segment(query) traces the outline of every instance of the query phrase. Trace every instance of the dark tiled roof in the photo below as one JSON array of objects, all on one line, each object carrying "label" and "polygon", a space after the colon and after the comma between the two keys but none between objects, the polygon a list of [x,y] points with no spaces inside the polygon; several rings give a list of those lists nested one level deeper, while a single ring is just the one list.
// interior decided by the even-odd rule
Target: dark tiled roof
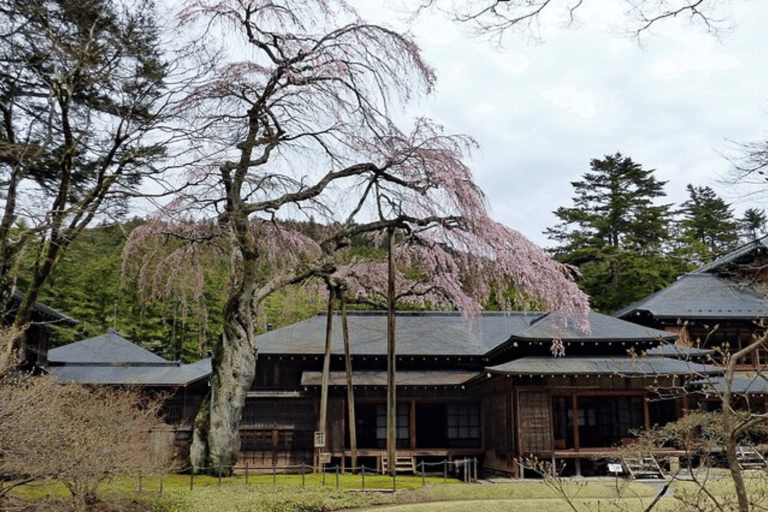
[{"label": "dark tiled roof", "polygon": [[678,335],[663,331],[645,327],[609,316],[594,312],[589,312],[590,332],[583,332],[571,322],[564,329],[558,319],[558,314],[554,313],[545,315],[535,320],[530,326],[523,330],[513,334],[513,338],[529,340],[548,341],[557,336],[565,342],[570,341],[574,342],[587,341],[595,342],[610,341],[627,341],[674,340]]},{"label": "dark tiled roof", "polygon": [[[65,323],[71,325],[75,325],[79,323],[79,321],[67,315],[45,305],[41,303],[36,302],[33,308],[34,313],[42,317],[42,321],[49,321],[57,323]],[[24,297],[24,293],[23,292],[16,290],[13,295],[12,304],[15,303],[14,307],[18,307]]]},{"label": "dark tiled roof", "polygon": [[[746,395],[768,394],[768,375],[757,373],[755,374],[736,374],[733,379],[731,386],[731,391],[733,394]],[[724,377],[719,376],[695,382],[702,386],[702,391],[707,394],[718,395],[722,395],[725,389],[725,382]]]},{"label": "dark tiled roof", "polygon": [[[396,386],[454,386],[461,385],[478,376],[478,372],[446,371],[398,371],[395,378]],[[354,371],[353,376],[353,386],[386,386],[388,374],[384,371]],[[302,386],[321,386],[322,372],[303,372],[301,382]],[[346,386],[346,374],[342,372],[330,372],[329,377],[329,386]]]},{"label": "dark tiled roof", "polygon": [[106,333],[98,336],[50,350],[48,354],[49,364],[119,364],[123,365],[142,364],[169,364],[167,360],[137,345],[121,336],[118,332],[109,328]]},{"label": "dark tiled roof", "polygon": [[[399,356],[447,355],[466,356],[482,356],[492,348],[509,339],[510,335],[527,327],[531,320],[541,315],[540,313],[486,313],[474,318],[465,318],[459,313],[443,312],[398,312],[396,322],[396,351]],[[260,354],[324,354],[326,317],[324,313],[309,319],[257,336],[256,343]],[[386,355],[387,325],[386,312],[355,312],[348,314],[351,350],[354,355]],[[333,340],[332,351],[336,354],[343,354],[343,347],[340,315],[334,315],[333,320],[332,336]]]},{"label": "dark tiled roof", "polygon": [[706,273],[691,273],[683,276],[670,286],[616,313],[616,317],[629,320],[643,312],[648,312],[656,318],[679,319],[751,319],[768,316],[768,297],[754,288],[742,286],[730,280]]},{"label": "dark tiled roof", "polygon": [[117,331],[110,329],[105,334],[50,350],[48,359],[49,363],[48,372],[61,382],[78,382],[84,384],[159,386],[173,386],[186,385],[209,377],[211,373],[211,360],[207,359],[190,364],[185,364],[169,361],[137,345],[121,336]]},{"label": "dark tiled roof", "polygon": [[167,361],[165,366],[126,366],[122,365],[98,366],[81,365],[67,366],[54,366],[47,369],[55,378],[63,382],[77,382],[83,384],[118,385],[165,386],[175,386],[186,385],[209,377],[211,373],[211,359],[206,359],[190,364],[181,365]]},{"label": "dark tiled roof", "polygon": [[756,251],[764,250],[768,249],[768,236],[767,236],[743,245],[711,262],[696,269],[693,273],[710,273],[717,270],[730,263],[738,261],[739,259]]},{"label": "dark tiled roof", "polygon": [[[483,356],[511,340],[549,343],[557,335],[566,343],[584,341],[633,341],[674,340],[677,335],[644,327],[598,313],[590,313],[591,333],[584,333],[571,323],[563,328],[554,315],[539,313],[484,313],[474,318],[465,318],[459,313],[413,312],[398,312],[396,322],[396,351],[399,356]],[[326,315],[321,314],[310,319],[266,333],[255,338],[260,354],[323,354],[324,348]],[[356,312],[349,315],[350,342],[352,353],[358,355],[386,355],[386,335],[387,321],[385,312]],[[333,318],[333,354],[343,354],[340,315]]]},{"label": "dark tiled roof", "polygon": [[680,359],[703,357],[714,353],[715,351],[711,349],[704,349],[675,344],[665,344],[658,347],[645,351],[648,356],[657,356],[674,357]]},{"label": "dark tiled roof", "polygon": [[532,356],[521,358],[486,369],[486,372],[523,376],[582,375],[612,375],[638,377],[645,376],[670,375],[697,375],[719,373],[719,369],[694,363],[663,357],[607,357],[593,358],[571,357],[547,357]]}]

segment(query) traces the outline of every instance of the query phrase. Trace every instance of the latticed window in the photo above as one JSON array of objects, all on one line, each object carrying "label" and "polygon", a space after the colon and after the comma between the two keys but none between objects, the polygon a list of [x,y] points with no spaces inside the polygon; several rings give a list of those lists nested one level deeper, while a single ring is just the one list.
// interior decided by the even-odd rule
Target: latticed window
[{"label": "latticed window", "polygon": [[480,409],[478,404],[470,403],[454,403],[447,404],[446,415],[446,421],[447,435],[448,439],[478,439],[480,436]]},{"label": "latticed window", "polygon": [[[410,431],[409,424],[409,408],[408,404],[397,404],[396,437],[398,441],[404,440],[408,440]],[[376,404],[376,434],[377,440],[386,440],[387,428],[387,417],[386,404]]]}]

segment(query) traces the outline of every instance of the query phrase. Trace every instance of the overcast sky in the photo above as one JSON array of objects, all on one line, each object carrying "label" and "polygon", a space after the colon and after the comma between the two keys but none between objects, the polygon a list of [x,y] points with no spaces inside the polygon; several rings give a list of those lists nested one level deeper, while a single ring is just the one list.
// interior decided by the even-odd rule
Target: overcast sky
[{"label": "overcast sky", "polygon": [[[492,217],[516,229],[541,246],[551,245],[541,231],[558,223],[551,211],[571,204],[572,182],[589,170],[589,160],[619,151],[647,169],[655,169],[657,178],[668,182],[666,189],[670,201],[678,204],[687,199],[686,184],[710,185],[740,213],[747,206],[762,206],[755,198],[749,199],[742,192],[719,182],[727,173],[730,165],[721,154],[734,150],[729,141],[750,141],[768,135],[768,58],[764,55],[768,44],[768,2],[733,0],[729,12],[733,30],[717,38],[678,20],[665,23],[644,36],[641,43],[616,31],[620,12],[586,10],[596,5],[594,0],[580,12],[578,28],[560,29],[557,23],[545,24],[540,44],[518,35],[508,35],[501,50],[489,42],[473,38],[460,26],[432,13],[411,28],[429,63],[435,67],[438,77],[436,94],[414,106],[408,113],[432,117],[449,130],[473,135],[482,148],[471,160],[478,182],[488,195]],[[361,6],[368,21],[397,23],[393,13]],[[619,5],[618,0],[609,0],[604,5]]]}]

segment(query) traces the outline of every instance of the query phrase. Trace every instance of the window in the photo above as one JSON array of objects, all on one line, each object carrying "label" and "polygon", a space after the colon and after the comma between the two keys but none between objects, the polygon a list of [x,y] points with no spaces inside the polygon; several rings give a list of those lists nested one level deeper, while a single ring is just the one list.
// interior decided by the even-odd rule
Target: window
[{"label": "window", "polygon": [[[397,404],[396,421],[396,437],[398,441],[404,440],[408,440],[410,431],[409,422],[409,405],[404,404]],[[386,441],[387,425],[387,417],[386,404],[376,404],[376,434],[377,440],[382,440]]]},{"label": "window", "polygon": [[447,404],[446,415],[447,438],[450,440],[455,439],[478,439],[480,436],[480,412],[478,404],[470,403],[455,403],[453,404]]}]

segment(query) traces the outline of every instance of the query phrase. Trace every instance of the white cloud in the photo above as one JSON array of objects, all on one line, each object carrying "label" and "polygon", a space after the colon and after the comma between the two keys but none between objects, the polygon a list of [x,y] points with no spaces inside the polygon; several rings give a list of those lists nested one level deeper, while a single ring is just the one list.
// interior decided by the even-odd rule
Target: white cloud
[{"label": "white cloud", "polygon": [[542,92],[542,97],[556,108],[553,113],[555,115],[568,113],[583,119],[591,119],[595,118],[597,101],[594,95],[589,91],[583,90],[567,85],[547,89]]}]

